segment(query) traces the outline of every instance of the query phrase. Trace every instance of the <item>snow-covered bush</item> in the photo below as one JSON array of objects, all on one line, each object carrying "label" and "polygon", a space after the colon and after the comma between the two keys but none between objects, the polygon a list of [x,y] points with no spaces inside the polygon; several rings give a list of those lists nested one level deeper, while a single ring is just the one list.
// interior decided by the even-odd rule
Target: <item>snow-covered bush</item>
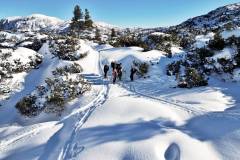
[{"label": "snow-covered bush", "polygon": [[205,62],[206,58],[208,57],[212,57],[214,54],[214,52],[206,48],[199,48],[201,49],[197,49],[196,52],[199,56],[201,62]]},{"label": "snow-covered bush", "polygon": [[[3,72],[7,75],[7,74],[11,74],[23,72],[27,72],[32,69],[36,68],[38,65],[42,63],[42,56],[32,50],[31,50],[24,48],[20,47],[22,48],[17,48],[16,50],[10,49],[2,49],[2,52],[0,56],[0,67],[2,68],[2,72]],[[3,76],[3,77],[7,77],[8,76]]]},{"label": "snow-covered bush", "polygon": [[[63,67],[61,68],[57,68],[53,73],[54,77],[46,79],[44,85],[39,86],[32,92],[30,96],[27,96],[17,103],[16,107],[22,115],[29,117],[36,116],[43,111],[47,113],[53,113],[59,115],[65,110],[66,103],[74,99],[83,94],[91,89],[91,85],[79,74],[82,70],[81,66],[77,64],[71,64],[73,65]],[[26,108],[26,104],[31,104],[29,105]]]},{"label": "snow-covered bush", "polygon": [[33,39],[28,39],[28,40],[23,42],[19,44],[19,46],[31,49],[37,52],[38,51],[40,50],[43,44],[43,42],[42,41],[35,38],[36,39],[31,40]]},{"label": "snow-covered bush", "polygon": [[214,39],[209,41],[208,47],[211,49],[216,50],[223,50],[225,46],[225,41],[224,40],[219,33],[217,33],[214,35]]},{"label": "snow-covered bush", "polygon": [[37,97],[35,96],[27,96],[23,98],[16,104],[16,107],[21,114],[28,117],[32,117],[38,115],[41,111],[44,108],[42,108],[37,105],[36,104]]},{"label": "snow-covered bush", "polygon": [[63,67],[56,68],[56,69],[57,70],[53,71],[53,75],[57,76],[55,75],[57,75],[61,76],[66,75],[69,73],[73,73],[71,74],[77,73],[81,73],[83,71],[82,67],[78,64],[76,63],[74,63],[70,65],[67,65]]},{"label": "snow-covered bush", "polygon": [[133,35],[123,35],[125,36],[121,36],[115,39],[111,44],[112,45],[115,47],[127,47],[136,46],[140,47],[144,49],[144,51],[148,51],[149,49],[148,45],[138,37],[136,37]]},{"label": "snow-covered bush", "polygon": [[69,36],[65,36],[63,37],[53,37],[51,41],[50,42],[50,48],[51,52],[60,58],[60,59],[73,61],[78,60],[85,57],[88,53],[87,52],[81,53],[79,53],[79,49],[81,48],[79,39]]},{"label": "snow-covered bush", "polygon": [[149,69],[149,64],[145,62],[135,61],[133,61],[133,65],[137,68],[138,72],[140,75],[141,76],[143,76],[148,73]]},{"label": "snow-covered bush", "polygon": [[183,88],[187,87],[185,88],[190,88],[204,86],[208,85],[207,79],[205,78],[204,74],[200,72],[194,68],[186,68],[185,72],[185,76],[184,79],[181,80],[178,86]]},{"label": "snow-covered bush", "polygon": [[181,61],[175,61],[177,62],[173,62],[167,65],[167,75],[170,76],[174,75],[179,74],[181,65]]},{"label": "snow-covered bush", "polygon": [[45,107],[45,112],[50,113],[54,113],[61,114],[61,113],[64,109],[64,107],[65,103],[76,98],[77,97],[87,91],[90,90],[91,86],[84,80],[82,76],[76,76],[75,78],[61,79],[57,78],[49,79],[46,80],[47,88],[50,88],[49,95],[48,93],[46,104],[45,103],[46,109]]}]

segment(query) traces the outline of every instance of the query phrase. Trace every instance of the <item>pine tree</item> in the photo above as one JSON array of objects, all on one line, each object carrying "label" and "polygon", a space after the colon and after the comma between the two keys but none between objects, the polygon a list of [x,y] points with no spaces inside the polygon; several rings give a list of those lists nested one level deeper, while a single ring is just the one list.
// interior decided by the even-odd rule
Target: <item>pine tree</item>
[{"label": "pine tree", "polygon": [[111,38],[112,38],[116,37],[116,33],[114,28],[112,28],[111,33]]},{"label": "pine tree", "polygon": [[95,32],[95,40],[100,41],[101,41],[101,37],[100,30],[97,28]]},{"label": "pine tree", "polygon": [[71,21],[71,22],[70,26],[71,32],[74,36],[77,31],[79,37],[80,34],[80,31],[84,29],[83,20],[82,22],[83,18],[83,14],[79,5],[76,5],[74,9],[74,13],[73,11],[74,16]]},{"label": "pine tree", "polygon": [[92,28],[93,26],[93,20],[92,22],[90,14],[88,10],[89,9],[85,9],[85,17],[84,15],[85,23],[85,27],[88,28]]}]

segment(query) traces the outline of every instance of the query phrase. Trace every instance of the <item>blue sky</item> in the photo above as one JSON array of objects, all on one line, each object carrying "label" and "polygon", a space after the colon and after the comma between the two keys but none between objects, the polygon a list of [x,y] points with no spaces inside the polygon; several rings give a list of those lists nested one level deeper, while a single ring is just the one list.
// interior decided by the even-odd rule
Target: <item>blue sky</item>
[{"label": "blue sky", "polygon": [[228,4],[239,2],[239,0],[1,0],[0,7],[0,18],[12,16],[24,16],[32,14],[37,13],[58,17],[62,19],[70,19],[72,16],[72,11],[75,4],[79,4],[83,8],[87,8],[89,9],[93,19],[98,21],[102,21],[120,26],[129,27],[150,27],[167,26],[177,24],[189,18],[203,14],[204,14],[218,7]]}]

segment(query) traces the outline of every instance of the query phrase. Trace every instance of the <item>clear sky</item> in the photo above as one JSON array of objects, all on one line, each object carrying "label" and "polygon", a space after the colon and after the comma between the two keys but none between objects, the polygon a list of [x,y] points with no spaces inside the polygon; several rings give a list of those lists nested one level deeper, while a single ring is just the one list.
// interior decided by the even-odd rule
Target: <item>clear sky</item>
[{"label": "clear sky", "polygon": [[192,17],[204,14],[218,7],[228,4],[239,2],[240,0],[1,0],[0,5],[0,18],[12,16],[24,16],[32,14],[37,13],[58,17],[62,19],[70,19],[72,16],[72,12],[74,5],[79,4],[83,8],[87,8],[89,9],[93,19],[97,21],[102,21],[120,26],[127,27],[152,27],[167,26],[177,24]]}]

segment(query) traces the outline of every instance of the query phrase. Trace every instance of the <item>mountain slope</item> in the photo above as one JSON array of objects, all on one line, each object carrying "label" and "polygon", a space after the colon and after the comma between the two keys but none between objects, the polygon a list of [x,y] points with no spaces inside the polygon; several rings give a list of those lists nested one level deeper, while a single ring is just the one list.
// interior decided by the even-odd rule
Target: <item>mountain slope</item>
[{"label": "mountain slope", "polygon": [[25,17],[11,17],[3,19],[0,22],[0,29],[5,30],[9,30],[26,31],[37,31],[49,28],[53,29],[55,27],[63,23],[64,21],[54,17],[51,17],[39,14],[35,14]]},{"label": "mountain slope", "polygon": [[240,25],[240,3],[234,3],[236,4],[232,4],[218,8],[204,15],[192,18],[176,26],[173,26],[169,28],[171,29],[195,31],[202,31],[211,30],[224,27],[231,27],[235,27]]}]

